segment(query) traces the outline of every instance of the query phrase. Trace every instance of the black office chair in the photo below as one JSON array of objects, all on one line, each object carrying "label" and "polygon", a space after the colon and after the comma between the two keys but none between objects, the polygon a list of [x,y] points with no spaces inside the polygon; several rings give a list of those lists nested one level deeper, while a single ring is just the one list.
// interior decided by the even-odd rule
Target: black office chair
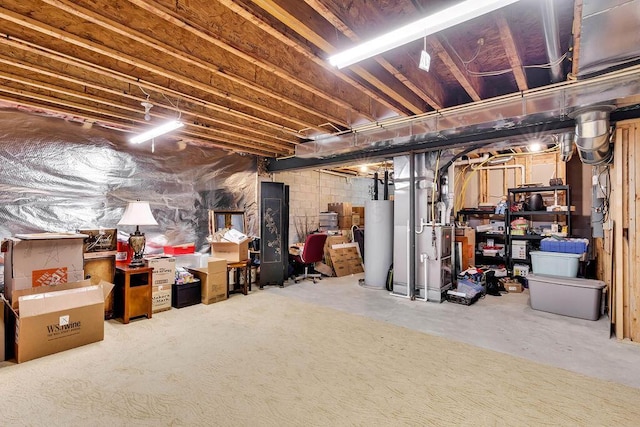
[{"label": "black office chair", "polygon": [[316,283],[316,279],[321,279],[321,274],[313,273],[309,273],[309,267],[313,268],[314,264],[323,260],[324,252],[324,245],[327,238],[327,234],[321,233],[313,234],[308,235],[301,253],[290,258],[296,263],[304,265],[304,274],[294,277],[294,282],[297,283],[302,280],[309,279]]}]

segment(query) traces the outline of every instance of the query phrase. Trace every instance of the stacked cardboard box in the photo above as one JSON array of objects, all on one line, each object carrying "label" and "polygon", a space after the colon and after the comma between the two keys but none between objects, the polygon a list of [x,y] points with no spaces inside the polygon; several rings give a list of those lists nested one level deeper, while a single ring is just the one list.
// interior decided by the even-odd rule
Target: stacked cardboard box
[{"label": "stacked cardboard box", "polygon": [[353,207],[352,208],[353,214],[358,216],[358,224],[355,224],[355,218],[354,221],[354,225],[357,225],[361,227],[364,226],[365,216],[365,208],[362,206],[355,206]]},{"label": "stacked cardboard box", "polygon": [[4,259],[4,271],[5,297],[9,302],[13,302],[13,291],[28,289],[35,287],[61,284],[69,282],[76,282],[84,279],[84,269],[83,246],[86,235],[82,234],[54,233],[38,233],[40,234],[17,235],[2,242],[2,250],[5,254]]},{"label": "stacked cardboard box", "polygon": [[159,256],[157,257],[150,257],[146,258],[147,267],[153,267],[152,284],[152,312],[155,313],[171,309],[172,293],[172,286],[175,281],[176,260],[175,257],[165,256]]},{"label": "stacked cardboard box", "polygon": [[328,211],[332,212],[336,212],[338,215],[338,229],[349,229],[353,224],[353,216],[352,207],[351,203],[342,202],[340,203],[328,203]]},{"label": "stacked cardboard box", "polygon": [[333,268],[337,277],[341,277],[347,275],[361,273],[364,271],[358,245],[357,243],[344,243],[342,244],[335,244],[330,247],[329,250],[330,257]]},{"label": "stacked cardboard box", "polygon": [[253,239],[247,238],[239,242],[222,241],[218,242],[211,242],[212,256],[216,258],[223,259],[229,262],[239,262],[249,258],[249,242]]},{"label": "stacked cardboard box", "polygon": [[324,251],[324,258],[325,264],[332,268],[333,268],[331,257],[330,249],[331,249],[333,245],[343,244],[348,242],[345,236],[338,235],[336,236],[328,236],[325,242]]}]

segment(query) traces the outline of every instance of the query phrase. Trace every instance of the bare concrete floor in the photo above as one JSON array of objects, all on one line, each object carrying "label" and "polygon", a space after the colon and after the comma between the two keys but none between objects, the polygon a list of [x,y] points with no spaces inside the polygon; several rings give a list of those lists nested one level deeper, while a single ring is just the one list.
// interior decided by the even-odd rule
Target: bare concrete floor
[{"label": "bare concrete floor", "polygon": [[252,292],[273,292],[304,301],[368,317],[415,330],[452,339],[598,378],[640,388],[640,344],[620,341],[610,337],[609,319],[603,316],[597,321],[578,319],[534,310],[530,308],[528,290],[519,294],[506,294],[499,297],[487,296],[470,306],[445,302],[440,304],[410,300],[392,296],[385,290],[371,289],[359,285],[359,281],[365,274],[336,278],[324,278],[316,284],[310,281],[304,281],[297,284],[287,283],[284,288],[268,287]]}]

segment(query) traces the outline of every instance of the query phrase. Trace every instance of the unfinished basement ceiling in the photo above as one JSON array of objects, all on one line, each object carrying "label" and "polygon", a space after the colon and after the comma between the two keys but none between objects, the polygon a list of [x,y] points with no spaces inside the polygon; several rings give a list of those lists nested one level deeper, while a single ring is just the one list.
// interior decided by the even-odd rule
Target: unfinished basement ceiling
[{"label": "unfinished basement ceiling", "polygon": [[[378,122],[414,117],[532,90],[580,76],[578,49],[572,49],[581,29],[583,0],[525,0],[426,38],[426,46],[432,57],[429,73],[417,68],[425,41],[419,40],[342,70],[332,67],[326,59],[332,54],[458,2],[437,0],[352,1],[332,0],[4,0],[0,7],[0,104],[121,130],[128,136],[178,116],[186,126],[169,137],[193,144],[219,147],[231,151],[276,158],[292,157],[299,146],[319,139],[356,132]],[[621,7],[638,2],[618,0],[610,3]],[[147,122],[143,102],[152,103]],[[589,49],[589,61],[597,61],[597,54]],[[607,70],[607,62],[597,68]]]}]

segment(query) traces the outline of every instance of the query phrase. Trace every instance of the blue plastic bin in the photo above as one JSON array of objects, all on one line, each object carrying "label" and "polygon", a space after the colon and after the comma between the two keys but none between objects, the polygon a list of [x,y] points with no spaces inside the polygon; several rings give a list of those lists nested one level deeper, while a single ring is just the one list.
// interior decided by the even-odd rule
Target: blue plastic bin
[{"label": "blue plastic bin", "polygon": [[587,252],[588,244],[588,239],[566,239],[560,240],[552,238],[546,238],[541,241],[540,250],[547,252],[555,252],[564,253],[581,254]]}]

